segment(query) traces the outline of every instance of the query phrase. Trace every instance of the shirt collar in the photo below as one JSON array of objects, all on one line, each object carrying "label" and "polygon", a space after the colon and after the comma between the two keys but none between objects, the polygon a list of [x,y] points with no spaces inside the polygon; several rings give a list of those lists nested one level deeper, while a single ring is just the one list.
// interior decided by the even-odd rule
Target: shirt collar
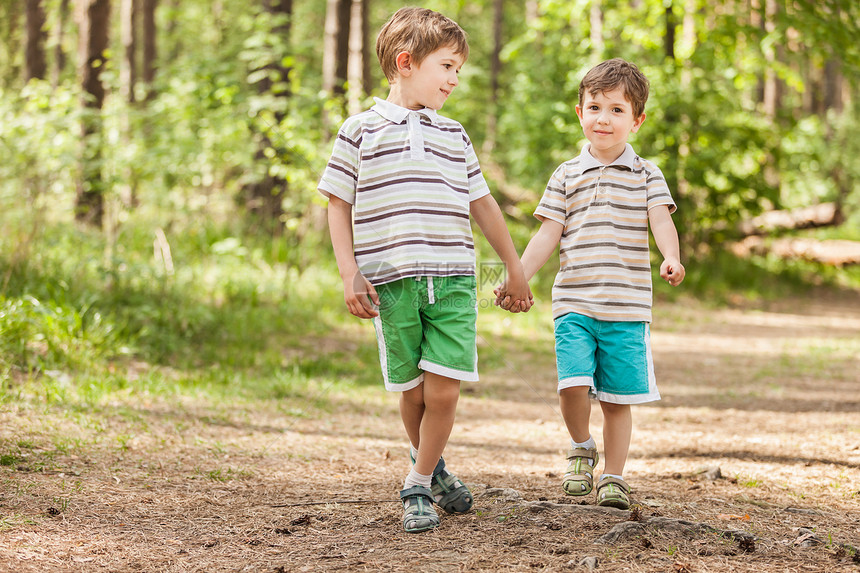
[{"label": "shirt collar", "polygon": [[411,110],[379,98],[374,97],[375,104],[371,109],[389,121],[399,124],[405,121],[410,112],[413,111],[425,116],[434,124],[438,121],[438,116],[435,110],[428,108],[423,108],[419,110]]},{"label": "shirt collar", "polygon": [[625,151],[616,159],[611,163],[607,165],[592,156],[590,152],[590,144],[584,147],[580,154],[580,158],[583,172],[591,169],[600,168],[607,166],[615,166],[624,167],[634,171],[634,162],[636,158],[636,154],[631,145],[626,143]]}]

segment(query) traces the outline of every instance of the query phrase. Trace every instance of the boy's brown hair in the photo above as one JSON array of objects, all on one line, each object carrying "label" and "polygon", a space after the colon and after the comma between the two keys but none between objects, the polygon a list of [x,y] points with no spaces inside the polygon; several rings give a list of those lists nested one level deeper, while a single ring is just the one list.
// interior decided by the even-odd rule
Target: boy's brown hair
[{"label": "boy's brown hair", "polygon": [[464,61],[468,58],[469,50],[465,31],[454,21],[437,12],[428,9],[409,7],[396,11],[379,32],[376,43],[376,50],[382,69],[390,82],[397,77],[396,56],[403,51],[409,52],[414,62],[419,65],[429,54],[443,47],[451,47],[456,54],[462,55]]},{"label": "boy's brown hair", "polygon": [[634,117],[639,117],[644,112],[645,104],[649,95],[649,81],[641,71],[633,64],[619,58],[615,58],[601,63],[591,69],[582,80],[579,87],[579,106],[583,105],[583,97],[586,91],[593,96],[599,93],[610,91],[620,87],[631,104]]}]

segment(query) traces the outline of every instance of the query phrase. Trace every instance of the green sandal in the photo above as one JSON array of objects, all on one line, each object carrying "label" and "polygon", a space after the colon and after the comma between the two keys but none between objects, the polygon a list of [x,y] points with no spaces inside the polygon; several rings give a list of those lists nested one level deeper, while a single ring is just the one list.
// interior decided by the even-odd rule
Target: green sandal
[{"label": "green sandal", "polygon": [[630,505],[629,495],[631,490],[628,484],[622,479],[611,477],[602,476],[598,483],[597,490],[598,506],[612,507],[624,510],[629,509]]},{"label": "green sandal", "polygon": [[430,489],[422,486],[415,486],[400,491],[400,497],[404,506],[403,525],[404,530],[408,533],[418,533],[436,528],[440,525],[440,520],[433,506],[433,497]]},{"label": "green sandal", "polygon": [[562,486],[566,494],[573,496],[584,496],[590,494],[593,489],[593,475],[594,469],[600,459],[596,448],[586,448],[578,447],[572,449],[567,452],[568,467],[562,481]]},{"label": "green sandal", "polygon": [[[440,458],[432,474],[432,484],[431,488],[435,503],[450,514],[467,512],[471,509],[473,502],[473,495],[466,485],[455,475],[447,471],[444,458]],[[416,460],[412,459],[413,465]]]}]

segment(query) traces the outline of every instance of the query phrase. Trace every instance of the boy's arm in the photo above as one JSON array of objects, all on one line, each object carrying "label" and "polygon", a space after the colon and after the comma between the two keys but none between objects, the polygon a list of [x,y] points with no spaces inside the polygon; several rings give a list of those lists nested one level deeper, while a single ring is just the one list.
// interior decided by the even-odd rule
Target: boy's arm
[{"label": "boy's arm", "polygon": [[685,276],[685,269],[680,260],[680,251],[678,234],[673,222],[667,205],[659,205],[649,210],[648,214],[651,231],[658,248],[664,259],[660,269],[660,276],[672,286],[678,286],[683,280]]},{"label": "boy's arm", "polygon": [[533,304],[533,298],[523,271],[523,267],[506,226],[501,210],[493,197],[489,194],[470,202],[470,210],[472,215],[486,238],[495,251],[506,266],[507,274],[506,284],[508,288],[507,293],[512,299],[514,306],[511,310],[527,312]]},{"label": "boy's arm", "polygon": [[359,271],[353,251],[352,216],[352,205],[331,194],[329,198],[328,215],[328,221],[331,239],[340,275],[343,282],[345,302],[351,314],[360,318],[372,318],[378,316],[378,312],[373,308],[370,301],[379,306],[379,298],[373,286]]},{"label": "boy's arm", "polygon": [[544,265],[555,250],[559,243],[564,229],[564,225],[556,221],[544,218],[538,231],[529,242],[523,255],[522,262],[525,276],[527,280],[531,280],[538,270]]},{"label": "boy's arm", "polygon": [[[523,269],[526,280],[530,280],[547,261],[559,244],[564,228],[563,224],[550,219],[543,218],[539,229],[529,242],[522,256]],[[497,296],[496,305],[507,309],[510,303],[507,283],[494,290]]]}]

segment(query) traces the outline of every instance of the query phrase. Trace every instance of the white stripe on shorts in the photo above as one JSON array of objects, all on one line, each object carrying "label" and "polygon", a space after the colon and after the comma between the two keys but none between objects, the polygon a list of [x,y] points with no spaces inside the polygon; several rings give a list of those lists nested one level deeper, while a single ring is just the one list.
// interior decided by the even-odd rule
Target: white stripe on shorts
[{"label": "white stripe on shorts", "polygon": [[475,370],[471,372],[455,369],[430,362],[427,360],[422,358],[417,366],[422,370],[457,380],[469,382],[475,382],[479,381],[477,369],[477,363]]},{"label": "white stripe on shorts", "polygon": [[387,350],[380,316],[373,317],[373,322],[378,342],[378,348],[381,368],[384,384],[387,391],[397,392],[401,392],[413,389],[422,383],[424,376],[423,371],[419,376],[414,379],[404,383],[391,383],[388,375]]}]

